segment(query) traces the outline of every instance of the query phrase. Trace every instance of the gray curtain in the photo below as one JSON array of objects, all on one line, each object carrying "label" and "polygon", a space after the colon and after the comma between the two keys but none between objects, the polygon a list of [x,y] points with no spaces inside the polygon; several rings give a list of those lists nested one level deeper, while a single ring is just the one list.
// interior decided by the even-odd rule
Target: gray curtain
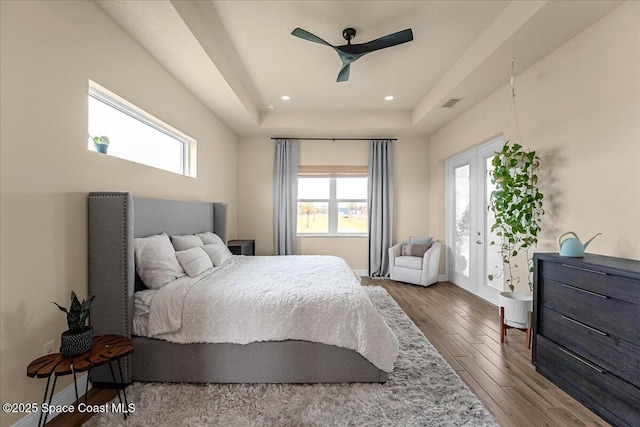
[{"label": "gray curtain", "polygon": [[391,140],[373,140],[370,144],[368,173],[369,231],[369,277],[387,277],[389,273],[389,266],[388,249],[391,245],[392,238],[393,194],[393,165],[392,144]]},{"label": "gray curtain", "polygon": [[275,155],[273,189],[274,227],[274,245],[275,255],[295,255],[297,239],[297,203],[298,181],[298,140],[277,139],[275,143]]}]

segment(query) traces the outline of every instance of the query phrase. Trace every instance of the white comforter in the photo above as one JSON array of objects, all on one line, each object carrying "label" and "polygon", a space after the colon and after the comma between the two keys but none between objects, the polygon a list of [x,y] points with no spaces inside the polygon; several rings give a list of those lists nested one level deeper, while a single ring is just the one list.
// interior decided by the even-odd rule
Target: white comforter
[{"label": "white comforter", "polygon": [[151,300],[148,325],[148,336],[178,343],[231,343],[244,344],[261,341],[303,340],[333,345],[356,351],[380,369],[387,372],[392,371],[398,348],[398,341],[361,287],[357,278],[341,258],[329,256],[301,256],[251,257],[235,256],[221,267],[206,272],[194,279],[181,278],[161,288]]}]

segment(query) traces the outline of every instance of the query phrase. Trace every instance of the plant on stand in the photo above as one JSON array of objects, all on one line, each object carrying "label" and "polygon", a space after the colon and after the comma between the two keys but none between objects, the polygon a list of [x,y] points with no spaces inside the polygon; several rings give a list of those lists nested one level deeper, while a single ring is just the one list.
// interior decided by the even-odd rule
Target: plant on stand
[{"label": "plant on stand", "polygon": [[[543,196],[537,185],[538,175],[539,159],[535,151],[525,150],[517,143],[510,144],[508,140],[500,152],[496,153],[492,162],[493,170],[489,172],[491,181],[497,188],[492,192],[488,208],[495,214],[495,222],[490,230],[501,238],[500,247],[500,253],[506,270],[505,281],[511,291],[515,291],[515,286],[520,283],[520,278],[513,269],[518,268],[515,258],[520,253],[524,254],[527,264],[527,279],[530,291],[532,291],[533,261],[530,251],[537,243],[538,234],[541,230],[540,222],[544,212],[542,204]],[[497,243],[491,242],[492,246]]]},{"label": "plant on stand", "polygon": [[[500,239],[500,254],[503,262],[502,273],[511,292],[501,292],[498,300],[500,315],[500,342],[503,342],[508,327],[527,330],[527,344],[531,335],[531,314],[533,310],[533,297],[529,294],[515,292],[515,286],[521,284],[517,259],[525,258],[529,290],[533,291],[533,261],[530,251],[536,246],[541,228],[541,218],[544,213],[542,201],[543,196],[538,187],[538,169],[541,162],[535,151],[524,149],[520,143],[507,141],[500,152],[496,153],[492,161],[493,170],[488,173],[495,188],[491,195],[488,208],[495,216],[495,222],[491,229]],[[515,121],[515,132],[517,140],[522,142],[518,127],[514,80],[514,60],[511,64],[511,104],[505,132],[508,128],[512,113]],[[488,280],[494,280],[491,275]]]},{"label": "plant on stand", "polygon": [[83,300],[81,304],[73,290],[71,293],[71,303],[68,310],[57,303],[53,302],[59,309],[65,313],[67,318],[68,330],[62,333],[61,338],[61,346],[60,351],[63,356],[73,356],[81,354],[91,349],[93,342],[93,328],[85,325],[90,313],[90,305],[95,296],[92,297],[88,300]]}]

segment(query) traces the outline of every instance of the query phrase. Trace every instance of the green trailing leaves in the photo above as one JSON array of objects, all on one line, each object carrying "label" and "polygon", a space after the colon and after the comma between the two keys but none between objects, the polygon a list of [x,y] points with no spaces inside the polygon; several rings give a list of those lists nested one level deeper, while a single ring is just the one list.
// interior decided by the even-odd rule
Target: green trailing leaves
[{"label": "green trailing leaves", "polygon": [[509,273],[505,281],[513,292],[515,284],[520,283],[520,277],[514,277],[514,268],[518,268],[513,259],[520,251],[525,253],[529,267],[528,284],[532,291],[532,258],[529,253],[530,249],[537,244],[537,237],[541,229],[540,223],[544,210],[542,206],[543,195],[537,186],[538,176],[539,159],[535,151],[523,150],[522,146],[516,143],[511,144],[507,141],[500,152],[497,152],[492,161],[493,169],[490,173],[491,182],[496,186],[496,190],[492,192],[488,208],[495,214],[495,223],[491,229],[501,239],[500,246],[500,254],[504,262],[504,267]]}]

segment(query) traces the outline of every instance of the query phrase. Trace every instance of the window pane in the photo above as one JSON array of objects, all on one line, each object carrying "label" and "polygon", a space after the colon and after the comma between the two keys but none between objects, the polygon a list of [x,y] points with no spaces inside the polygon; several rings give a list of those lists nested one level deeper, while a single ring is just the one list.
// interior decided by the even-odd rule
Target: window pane
[{"label": "window pane", "polygon": [[[184,143],[144,123],[89,95],[89,115],[88,130],[90,136],[105,136],[109,137],[108,155],[117,157],[173,172],[182,174],[184,165],[183,158]],[[89,138],[88,145],[89,150],[96,150],[94,143]]]},{"label": "window pane", "polygon": [[455,169],[455,216],[456,220],[455,227],[455,257],[454,268],[455,272],[459,273],[469,278],[470,240],[470,178],[469,176],[470,168],[469,164]]},{"label": "window pane", "polygon": [[[500,238],[496,234],[498,230],[491,231],[491,228],[495,222],[495,216],[492,210],[488,209],[486,212],[485,234],[487,242],[496,242],[496,245],[486,244],[486,255],[485,264],[486,272],[485,279],[487,285],[495,288],[501,290],[503,289],[503,280],[502,271],[503,261],[500,255]],[[493,171],[492,161],[494,156],[486,158],[485,163],[486,173],[485,177],[486,183],[485,206],[489,206],[491,194],[497,187],[491,181],[491,177],[488,172]]]},{"label": "window pane", "polygon": [[368,215],[366,202],[338,202],[338,233],[367,233],[368,229],[367,224]]},{"label": "window pane", "polygon": [[316,202],[312,203],[304,202],[298,202],[297,219],[297,233],[328,233],[329,226],[328,213],[328,202]]},{"label": "window pane", "polygon": [[364,177],[342,177],[336,179],[337,190],[337,199],[367,199],[367,182],[368,178]]},{"label": "window pane", "polygon": [[330,199],[330,178],[306,178],[298,178],[298,199]]}]

